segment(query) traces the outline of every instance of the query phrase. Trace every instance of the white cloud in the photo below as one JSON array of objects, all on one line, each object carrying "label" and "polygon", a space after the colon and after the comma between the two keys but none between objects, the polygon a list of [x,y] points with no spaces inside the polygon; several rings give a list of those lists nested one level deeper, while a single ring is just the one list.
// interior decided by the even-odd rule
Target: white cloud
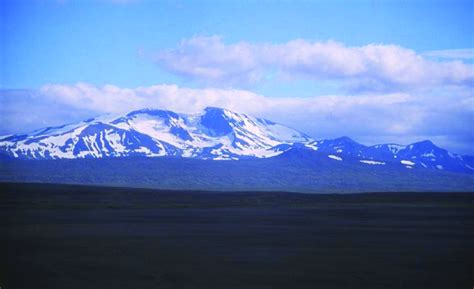
[{"label": "white cloud", "polygon": [[208,106],[216,106],[253,114],[264,113],[269,114],[294,112],[323,113],[339,114],[351,110],[355,107],[389,107],[393,105],[408,102],[411,98],[410,94],[399,93],[376,95],[366,95],[350,96],[332,95],[311,97],[307,98],[289,97],[270,98],[246,90],[232,89],[208,88],[199,89],[191,88],[185,88],[174,85],[165,84],[133,88],[122,88],[112,85],[105,85],[100,87],[85,83],[78,83],[74,85],[49,84],[42,87],[39,91],[42,96],[50,100],[68,105],[72,107],[105,113],[118,113],[146,107],[174,110],[180,112],[197,112]]},{"label": "white cloud", "polygon": [[253,44],[245,42],[240,42],[232,44],[225,44],[219,36],[197,37],[183,40],[176,48],[156,53],[151,56],[155,63],[174,73],[195,79],[215,84],[222,83],[226,85],[255,83],[274,73],[287,78],[302,78],[315,80],[322,79],[336,79],[350,82],[353,87],[372,87],[379,90],[384,89],[393,90],[405,88],[414,88],[450,85],[467,86],[472,87],[474,80],[474,73],[473,66],[459,61],[439,62],[428,59],[412,50],[394,45],[371,44],[358,47],[350,47],[334,41],[320,42],[312,42],[300,39],[281,44]]},{"label": "white cloud", "polygon": [[44,86],[40,89],[40,93],[46,98],[52,101],[62,103],[75,108],[91,110],[104,113],[115,113],[126,112],[147,107],[152,108],[167,109],[182,112],[196,112],[207,106],[212,106],[225,107],[229,109],[251,111],[255,111],[254,104],[261,104],[266,102],[266,98],[251,92],[243,90],[231,89],[208,88],[202,89],[182,88],[175,85],[162,84],[145,87],[138,87],[133,89],[127,88],[122,88],[112,85],[106,85],[99,87],[85,83],[78,83],[74,85],[49,84]]}]

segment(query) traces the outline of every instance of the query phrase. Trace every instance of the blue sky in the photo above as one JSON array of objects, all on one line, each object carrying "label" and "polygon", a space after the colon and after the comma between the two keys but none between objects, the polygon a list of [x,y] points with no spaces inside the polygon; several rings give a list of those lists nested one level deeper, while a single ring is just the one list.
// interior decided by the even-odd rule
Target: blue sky
[{"label": "blue sky", "polygon": [[[37,88],[46,83],[74,83],[81,81],[99,85],[109,83],[127,87],[150,85],[160,82],[170,82],[183,83],[180,79],[160,70],[141,56],[139,51],[172,48],[181,40],[196,36],[220,35],[225,41],[231,43],[240,41],[281,43],[294,39],[323,40],[335,40],[350,46],[356,46],[371,43],[396,44],[420,52],[434,50],[469,48],[474,46],[472,31],[474,5],[472,1],[459,2],[453,1],[247,1],[70,1],[8,1],[2,1],[2,63],[5,70],[1,84],[3,88]],[[272,89],[262,89],[262,94]]]},{"label": "blue sky", "polygon": [[[132,93],[142,104],[160,103],[165,109],[186,110],[168,95],[182,99],[192,94],[209,95],[207,99],[195,95],[196,109],[203,105],[216,103],[231,108],[267,117],[300,129],[318,138],[333,137],[345,134],[368,144],[389,141],[404,143],[428,138],[457,152],[474,154],[472,121],[473,115],[473,72],[472,65],[474,41],[474,5],[472,1],[147,1],[143,0],[51,1],[7,1],[1,1],[1,73],[0,84],[3,106],[0,133],[11,133],[66,121],[75,121],[86,115],[121,110],[104,108],[109,100],[90,100],[110,95],[111,102],[117,94]],[[254,105],[239,104],[240,94],[254,94]],[[19,118],[26,102],[31,106],[29,120]],[[158,96],[150,92],[155,85],[168,85],[166,89],[162,87]],[[143,94],[149,95],[149,102],[142,102]],[[101,105],[84,105],[84,101]]]}]

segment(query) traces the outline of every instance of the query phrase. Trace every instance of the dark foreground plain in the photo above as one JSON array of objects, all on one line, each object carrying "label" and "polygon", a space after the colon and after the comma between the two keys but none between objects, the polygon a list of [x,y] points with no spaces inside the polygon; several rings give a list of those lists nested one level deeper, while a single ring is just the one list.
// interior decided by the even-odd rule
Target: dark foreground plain
[{"label": "dark foreground plain", "polygon": [[273,192],[203,192],[163,191],[121,188],[34,184],[2,183],[0,197],[0,287],[5,288],[227,288],[255,289],[280,288],[473,288],[474,281],[474,193],[412,193],[334,194],[319,195]]}]

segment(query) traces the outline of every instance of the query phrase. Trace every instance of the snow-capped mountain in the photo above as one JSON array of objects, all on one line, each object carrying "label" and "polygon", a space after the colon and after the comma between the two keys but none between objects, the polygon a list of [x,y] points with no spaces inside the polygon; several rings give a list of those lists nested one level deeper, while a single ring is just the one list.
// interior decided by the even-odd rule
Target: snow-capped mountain
[{"label": "snow-capped mountain", "polygon": [[125,115],[106,115],[76,123],[41,129],[28,134],[4,136],[0,138],[0,155],[25,159],[63,159],[137,156],[158,157],[162,156],[220,160],[234,160],[248,158],[267,158],[288,153],[293,150],[309,150],[321,157],[328,158],[336,162],[350,162],[365,166],[374,166],[397,165],[406,169],[418,168],[465,172],[474,172],[474,157],[455,154],[440,148],[428,140],[408,145],[386,144],[367,146],[358,143],[347,137],[328,140],[316,140],[294,129],[263,119],[214,107],[209,107],[196,114],[181,114],[166,110],[148,109],[133,111]]},{"label": "snow-capped mountain", "polygon": [[233,112],[221,108],[209,107],[199,114],[179,114],[171,111],[150,109],[137,110],[122,116],[103,116],[83,121],[83,122],[38,130],[26,135],[13,135],[0,138],[0,149],[3,153],[16,158],[43,159],[120,157],[125,156],[147,156],[151,157],[166,156],[172,156],[219,160],[224,159],[239,159],[247,157],[270,157],[280,153],[271,149],[280,144],[290,144],[311,141],[311,138],[302,133],[290,128],[267,120]]}]

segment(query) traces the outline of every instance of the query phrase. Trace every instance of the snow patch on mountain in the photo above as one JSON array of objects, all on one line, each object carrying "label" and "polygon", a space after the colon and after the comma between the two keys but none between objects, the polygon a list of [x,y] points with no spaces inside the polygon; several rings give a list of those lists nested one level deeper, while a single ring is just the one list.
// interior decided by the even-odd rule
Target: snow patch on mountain
[{"label": "snow patch on mountain", "polygon": [[341,161],[342,161],[342,158],[338,156],[334,155],[328,155],[328,158],[330,158],[334,160]]},{"label": "snow patch on mountain", "polygon": [[383,162],[370,160],[360,160],[359,162],[371,165],[384,165],[387,163]]}]

